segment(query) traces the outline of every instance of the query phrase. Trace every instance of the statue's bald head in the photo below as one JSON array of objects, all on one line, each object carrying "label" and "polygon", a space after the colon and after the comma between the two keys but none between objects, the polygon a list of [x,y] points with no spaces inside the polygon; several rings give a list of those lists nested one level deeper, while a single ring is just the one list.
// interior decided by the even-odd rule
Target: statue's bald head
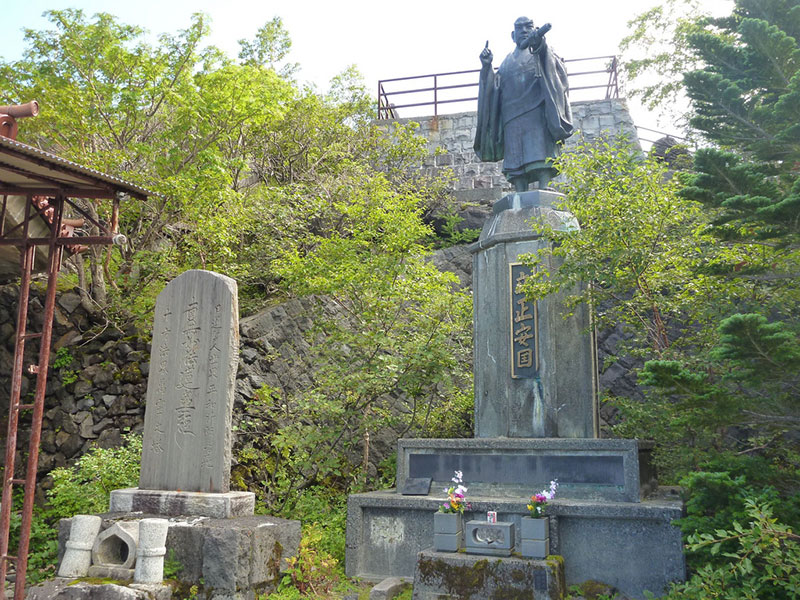
[{"label": "statue's bald head", "polygon": [[514,25],[514,29],[512,32],[512,39],[521,50],[525,47],[527,39],[531,36],[534,30],[534,26],[533,22],[530,18],[522,16],[515,21]]}]

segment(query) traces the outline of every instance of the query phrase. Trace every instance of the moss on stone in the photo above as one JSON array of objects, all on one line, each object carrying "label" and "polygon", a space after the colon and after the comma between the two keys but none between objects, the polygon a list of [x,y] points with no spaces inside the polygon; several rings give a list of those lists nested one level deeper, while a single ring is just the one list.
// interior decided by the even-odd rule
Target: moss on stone
[{"label": "moss on stone", "polygon": [[461,566],[451,565],[440,559],[420,559],[418,564],[421,580],[430,585],[437,581],[441,581],[441,585],[446,589],[448,593],[461,600],[469,600],[480,590],[485,588],[486,577],[493,577],[495,568],[486,559],[478,561],[469,566]]},{"label": "moss on stone", "polygon": [[603,582],[595,580],[588,580],[576,586],[580,591],[581,595],[587,600],[595,600],[599,597],[615,597],[618,591],[612,586]]},{"label": "moss on stone", "polygon": [[83,578],[78,578],[68,583],[69,586],[83,583],[91,585],[113,585],[126,586],[132,582],[132,580],[126,580],[126,581],[109,578],[93,577],[81,577]]}]

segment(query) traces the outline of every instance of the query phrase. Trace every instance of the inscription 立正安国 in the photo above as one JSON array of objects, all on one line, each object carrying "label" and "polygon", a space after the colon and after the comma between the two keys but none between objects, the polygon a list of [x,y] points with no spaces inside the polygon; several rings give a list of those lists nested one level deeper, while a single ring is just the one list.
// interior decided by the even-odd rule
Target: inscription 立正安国
[{"label": "inscription \u7acb\u6b63\u5b89\u56fd", "polygon": [[539,366],[538,306],[536,302],[532,302],[526,299],[525,295],[519,291],[519,285],[525,282],[526,278],[530,276],[530,268],[520,263],[509,263],[510,297],[511,301],[510,314],[511,354],[511,376],[515,379],[536,377]]}]

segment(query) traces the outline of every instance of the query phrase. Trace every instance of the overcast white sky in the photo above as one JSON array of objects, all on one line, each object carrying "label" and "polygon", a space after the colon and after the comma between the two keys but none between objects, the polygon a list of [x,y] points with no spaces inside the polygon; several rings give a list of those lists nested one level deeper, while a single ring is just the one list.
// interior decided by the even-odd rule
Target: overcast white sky
[{"label": "overcast white sky", "polygon": [[[255,2],[246,0],[138,0],[122,2],[103,0],[5,0],[0,25],[0,58],[13,61],[22,55],[24,28],[42,29],[50,25],[41,15],[46,9],[81,8],[90,16],[98,12],[111,12],[124,22],[140,25],[155,34],[186,28],[192,13],[202,11],[211,16],[212,34],[208,41],[236,57],[239,39],[252,38],[259,27],[276,15],[281,16],[293,42],[291,60],[300,63],[299,79],[312,82],[323,91],[331,78],[352,63],[359,68],[369,89],[377,89],[377,80],[399,77],[479,68],[478,55],[487,41],[495,54],[495,67],[512,48],[510,36],[514,20],[522,14],[531,17],[537,26],[549,21],[554,26],[547,37],[551,46],[565,59],[617,54],[619,41],[626,35],[628,20],[657,2],[653,0],[555,0],[540,3],[511,1],[373,0],[292,0]],[[639,125],[655,127],[655,118],[635,103],[629,102],[634,120]],[[717,12],[730,6],[730,0],[701,0],[704,6]]]}]

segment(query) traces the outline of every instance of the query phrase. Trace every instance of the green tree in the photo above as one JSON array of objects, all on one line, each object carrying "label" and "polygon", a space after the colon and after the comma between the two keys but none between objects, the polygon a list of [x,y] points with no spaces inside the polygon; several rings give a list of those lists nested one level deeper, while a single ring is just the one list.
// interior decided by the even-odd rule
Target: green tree
[{"label": "green tree", "polygon": [[[256,459],[266,484],[261,492],[268,504],[295,502],[296,490],[319,484],[346,489],[369,460],[367,435],[391,431],[398,437],[409,431],[424,434],[446,426],[438,418],[460,419],[465,405],[457,403],[470,387],[468,364],[471,306],[469,296],[456,290],[455,277],[438,271],[427,259],[423,242],[431,233],[421,218],[425,197],[394,188],[383,172],[361,177],[359,189],[349,189],[347,196],[333,203],[339,216],[337,227],[310,233],[304,244],[285,253],[277,267],[290,293],[317,298],[315,326],[310,335],[313,385],[295,394],[268,393],[260,406],[251,406],[253,421],[251,456]],[[265,449],[261,436],[265,423],[269,423],[270,435]],[[258,445],[267,457],[256,451]]]},{"label": "green tree", "polygon": [[647,108],[673,120],[682,116],[675,113],[676,107],[686,104],[682,74],[697,67],[697,57],[691,52],[687,39],[688,34],[697,29],[702,18],[701,3],[697,0],[665,0],[662,4],[658,4],[634,17],[628,24],[629,32],[620,42],[620,50],[622,54],[621,66],[627,80],[627,90],[629,95],[640,98]]},{"label": "green tree", "polygon": [[531,297],[540,297],[562,289],[574,290],[570,303],[587,302],[594,307],[601,327],[623,323],[649,355],[667,356],[675,343],[696,343],[697,330],[688,324],[706,323],[720,314],[721,305],[713,301],[725,295],[725,291],[711,278],[695,276],[698,266],[707,260],[711,238],[702,231],[703,216],[697,203],[685,200],[677,194],[677,181],[668,175],[665,164],[643,157],[638,149],[624,140],[603,140],[582,144],[557,159],[556,165],[565,179],[565,200],[561,207],[574,214],[580,225],[580,231],[560,231],[546,222],[534,226],[553,245],[528,259],[535,272],[524,287]]},{"label": "green tree", "polygon": [[291,49],[292,42],[289,34],[284,27],[282,19],[276,16],[259,29],[254,40],[243,39],[239,41],[241,49],[239,55],[240,60],[247,65],[263,67],[267,67],[276,71],[285,78],[293,75],[300,66],[296,63],[287,63],[278,68],[279,64],[287,57]]},{"label": "green tree", "polygon": [[[294,86],[268,68],[257,65],[236,65],[214,48],[201,46],[208,31],[205,16],[195,14],[188,29],[175,35],[162,35],[156,47],[143,42],[143,30],[119,23],[115,18],[102,12],[89,21],[80,10],[48,11],[54,30],[25,32],[27,47],[20,61],[0,64],[0,78],[4,101],[15,102],[37,97],[42,106],[41,116],[26,123],[19,139],[100,170],[134,181],[157,192],[146,203],[128,202],[124,204],[120,222],[131,243],[120,251],[95,247],[90,256],[92,285],[84,284],[83,289],[93,291],[86,308],[101,309],[108,305],[107,291],[128,306],[144,293],[151,299],[166,279],[183,266],[201,266],[204,258],[186,252],[181,240],[207,228],[222,211],[233,214],[242,201],[238,193],[246,176],[253,138],[247,133],[269,127],[282,116],[282,105],[295,94]],[[95,204],[86,201],[84,208],[96,213]]]},{"label": "green tree", "polygon": [[703,67],[685,74],[685,83],[694,113],[690,124],[715,146],[698,152],[695,162],[697,174],[683,194],[717,210],[714,231],[720,238],[769,247],[773,252],[764,252],[768,266],[778,259],[793,277],[797,267],[797,251],[800,244],[800,178],[796,169],[800,155],[800,3],[795,0],[737,0],[732,16],[708,20],[705,27],[687,36],[691,47]]}]

